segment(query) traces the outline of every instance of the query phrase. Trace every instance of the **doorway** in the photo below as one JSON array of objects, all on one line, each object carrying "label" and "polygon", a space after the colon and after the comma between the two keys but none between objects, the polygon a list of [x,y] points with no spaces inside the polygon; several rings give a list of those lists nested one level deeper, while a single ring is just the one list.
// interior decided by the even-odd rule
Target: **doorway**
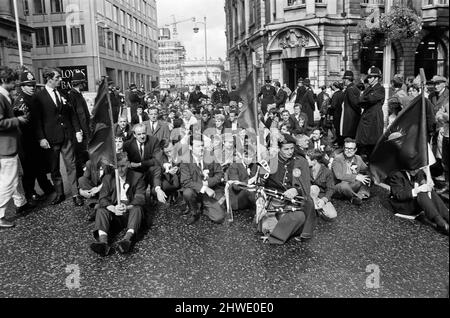
[{"label": "doorway", "polygon": [[303,58],[287,59],[283,59],[284,65],[284,81],[291,90],[295,89],[297,85],[297,81],[299,77],[305,78],[309,77],[308,69],[309,59],[308,57],[301,57]]}]

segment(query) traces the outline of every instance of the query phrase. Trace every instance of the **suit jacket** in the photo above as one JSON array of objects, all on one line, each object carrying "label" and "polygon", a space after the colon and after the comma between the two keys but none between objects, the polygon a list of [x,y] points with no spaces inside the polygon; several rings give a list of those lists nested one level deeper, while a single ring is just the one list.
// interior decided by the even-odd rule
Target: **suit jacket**
[{"label": "suit jacket", "polygon": [[258,98],[262,97],[261,102],[261,107],[264,107],[268,105],[269,104],[273,104],[275,99],[276,91],[274,87],[273,86],[267,87],[265,84],[261,89],[258,95]]},{"label": "suit jacket", "polygon": [[59,109],[45,88],[37,93],[35,100],[36,117],[35,129],[38,140],[46,139],[51,145],[64,143],[65,140],[71,140],[76,132],[80,131],[80,125],[74,113],[73,107],[63,101],[63,96],[60,92],[62,106]]},{"label": "suit jacket", "polygon": [[[145,195],[146,187],[143,175],[130,169],[127,173],[126,179],[126,183],[129,187],[126,194],[130,205],[137,206],[141,206],[141,207],[145,205]],[[102,208],[106,208],[111,205],[117,205],[116,185],[115,178],[115,174],[113,173],[105,176],[102,181],[102,187],[100,191],[99,198],[99,206]]]},{"label": "suit jacket", "polygon": [[159,141],[156,137],[150,136],[147,135],[147,139],[144,144],[144,155],[142,160],[140,152],[135,137],[125,143],[123,149],[128,155],[129,161],[133,163],[142,163],[141,167],[132,169],[141,173],[147,173],[150,167],[158,166],[159,168],[162,158],[162,154]]},{"label": "suit jacket", "polygon": [[157,122],[157,126],[154,132],[151,131],[151,124],[150,120],[148,120],[143,123],[147,126],[147,135],[155,137],[161,142],[164,140],[165,142],[169,142],[170,140],[170,130],[168,125],[166,122],[159,120]]},{"label": "suit jacket", "polygon": [[201,92],[193,91],[189,96],[188,102],[189,104],[193,104],[195,106],[201,104],[200,99],[203,98],[208,99],[209,97]]},{"label": "suit jacket", "polygon": [[312,170],[311,173],[311,185],[315,185],[319,187],[320,191],[319,198],[325,197],[330,201],[332,196],[333,196],[335,189],[335,184],[333,174],[325,165],[321,164],[320,170],[319,171],[315,179],[313,177]]},{"label": "suit jacket", "polygon": [[275,103],[277,108],[284,107],[287,99],[288,98],[287,94],[284,90],[280,88],[276,94],[274,100]]},{"label": "suit jacket", "polygon": [[360,97],[358,105],[365,110],[364,111],[360,119],[356,135],[356,143],[363,145],[375,145],[383,133],[384,125],[384,117],[382,109],[385,97],[385,89],[378,83],[373,86],[367,88]]},{"label": "suit jacket", "polygon": [[233,89],[230,93],[229,91],[229,100],[231,101],[235,101],[236,103],[240,101],[242,101],[242,99],[239,94],[238,91],[234,90]]},{"label": "suit jacket", "polygon": [[119,123],[115,123],[113,127],[114,135],[115,136],[122,136],[124,142],[131,139],[133,137],[133,133],[132,132],[129,124],[128,123],[123,131],[122,130],[118,124]]},{"label": "suit jacket", "polygon": [[430,94],[429,99],[433,105],[434,106],[433,109],[435,116],[436,114],[442,106],[449,102],[449,88],[446,87],[444,91],[441,96],[436,92],[432,92],[434,93]]},{"label": "suit jacket", "polygon": [[[203,185],[203,172],[197,165],[192,157],[190,163],[183,162],[180,166],[181,176],[181,184],[183,188],[189,188],[193,189],[198,193],[201,189]],[[212,162],[208,164],[203,162],[203,170],[209,170],[208,185],[211,189],[215,190],[223,190],[222,180],[224,176],[223,170],[220,164],[216,162]]]},{"label": "suit jacket", "polygon": [[3,156],[13,156],[18,153],[18,149],[19,127],[20,123],[18,118],[14,116],[14,115],[11,103],[0,93],[0,158]]},{"label": "suit jacket", "polygon": [[333,161],[332,165],[332,169],[336,182],[340,182],[345,181],[350,183],[355,182],[356,176],[358,173],[362,173],[366,172],[368,168],[367,166],[359,155],[355,155],[352,161],[352,166],[355,166],[356,173],[353,173],[346,163],[345,158],[343,153],[337,155]]},{"label": "suit jacket", "polygon": [[314,94],[311,88],[307,88],[301,100],[302,109],[308,116],[308,125],[310,126],[314,126],[314,117],[315,103],[315,99]]},{"label": "suit jacket", "polygon": [[72,88],[69,92],[68,97],[69,104],[72,106],[74,116],[78,123],[83,133],[83,139],[89,140],[91,132],[90,129],[90,115],[86,101],[81,93]]},{"label": "suit jacket", "polygon": [[[139,118],[137,114],[135,114],[131,119],[131,126],[135,126],[134,125],[139,123]],[[142,116],[142,121],[145,122],[149,120],[149,117],[147,113],[143,112],[141,116]]]},{"label": "suit jacket", "polygon": [[[341,90],[336,90],[331,97],[330,105],[329,114],[333,115],[333,124],[335,128],[339,133],[340,129],[340,124],[342,113],[342,106],[344,99],[344,92]],[[356,131],[355,129],[355,133],[356,135]],[[359,103],[359,98],[358,101]]]},{"label": "suit jacket", "polygon": [[306,87],[304,86],[300,86],[302,87],[297,87],[294,91],[296,95],[295,102],[296,103],[300,103],[301,105],[302,99],[303,97],[306,92]]},{"label": "suit jacket", "polygon": [[[321,151],[326,153],[326,154],[330,155],[332,150],[329,142],[326,141],[325,138],[323,138],[319,140],[319,146]],[[308,145],[308,150],[316,149],[315,148],[315,144],[313,140],[311,139],[310,138]]]},{"label": "suit jacket", "polygon": [[[388,181],[390,188],[390,202],[396,213],[408,215],[412,215],[417,214],[418,211],[416,209],[417,206],[416,201],[412,194],[412,190],[414,187],[414,181],[410,180],[407,175],[406,171],[395,171],[389,176]],[[415,178],[417,183],[420,185],[426,183],[426,177],[423,171],[419,171]]]},{"label": "suit jacket", "polygon": [[[243,164],[244,163],[239,162],[233,162],[228,169],[228,180],[236,180],[244,183],[248,183],[248,181],[251,177],[255,176],[257,170],[257,166],[256,164],[252,164],[246,169]],[[236,192],[240,192],[241,188],[240,187],[236,185],[232,185],[232,189]]]}]

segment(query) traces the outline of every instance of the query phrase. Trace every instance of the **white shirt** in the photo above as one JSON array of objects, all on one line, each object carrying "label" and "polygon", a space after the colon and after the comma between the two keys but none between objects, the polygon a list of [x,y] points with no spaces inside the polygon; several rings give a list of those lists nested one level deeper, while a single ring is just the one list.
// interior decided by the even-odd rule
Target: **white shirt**
[{"label": "white shirt", "polygon": [[130,185],[126,184],[126,180],[119,177],[120,189],[120,200],[123,201],[128,201],[128,199],[126,193]]},{"label": "white shirt", "polygon": [[137,139],[136,141],[138,148],[139,153],[142,159],[143,159],[145,152],[145,143],[142,143],[142,155],[141,152],[141,144]]},{"label": "white shirt", "polygon": [[[53,101],[56,106],[58,105],[55,95],[55,93],[54,89],[53,89],[46,85],[45,87],[46,89]],[[58,93],[56,89],[56,93],[58,97],[62,104],[62,100],[60,95],[59,92]]]},{"label": "white shirt", "polygon": [[151,122],[150,120],[150,127],[152,132],[156,131],[157,127],[157,122]]},{"label": "white shirt", "polygon": [[1,86],[0,87],[0,94],[1,94],[7,99],[10,104],[13,102],[11,101],[9,92]]}]

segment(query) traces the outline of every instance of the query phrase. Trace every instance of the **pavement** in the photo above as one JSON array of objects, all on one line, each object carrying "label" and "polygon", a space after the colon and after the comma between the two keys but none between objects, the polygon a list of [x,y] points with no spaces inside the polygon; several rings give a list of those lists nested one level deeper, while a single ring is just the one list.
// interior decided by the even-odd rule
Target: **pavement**
[{"label": "pavement", "polygon": [[386,207],[387,191],[374,185],[372,189],[373,197],[358,208],[345,201],[334,201],[338,216],[334,222],[319,221],[313,239],[308,242],[289,241],[281,247],[263,244],[252,220],[254,216],[248,211],[236,213],[234,223],[216,225],[204,215],[195,225],[186,225],[185,218],[175,215],[174,211],[183,207],[162,205],[156,211],[153,225],[127,256],[115,253],[105,258],[96,255],[88,248],[93,239],[92,232],[94,225],[86,220],[87,212],[86,207],[74,207],[71,198],[56,207],[44,204],[26,215],[17,217],[12,208],[7,211],[7,218],[15,220],[16,228],[0,230],[0,297],[90,297],[243,298],[260,298],[383,297],[448,297],[449,271],[449,238],[418,222],[395,217]]}]

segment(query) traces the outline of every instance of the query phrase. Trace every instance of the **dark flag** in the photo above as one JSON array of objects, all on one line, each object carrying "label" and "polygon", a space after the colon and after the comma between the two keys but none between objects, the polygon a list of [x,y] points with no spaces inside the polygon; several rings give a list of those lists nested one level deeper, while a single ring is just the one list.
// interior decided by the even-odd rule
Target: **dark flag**
[{"label": "dark flag", "polygon": [[104,78],[98,90],[95,100],[95,104],[92,113],[92,136],[89,142],[88,150],[89,152],[91,162],[93,162],[96,166],[98,162],[102,161],[112,166],[115,166],[115,146],[112,129],[113,122],[112,121],[112,112],[109,97],[109,92],[106,78]]},{"label": "dark flag", "polygon": [[248,129],[252,128],[255,133],[257,130],[257,124],[256,119],[257,111],[254,104],[254,93],[253,74],[253,70],[247,77],[243,84],[239,87],[238,94],[242,98],[244,103],[244,107],[238,116],[237,120],[240,127]]},{"label": "dark flag", "polygon": [[[370,170],[376,182],[383,182],[391,172],[398,170],[414,170],[428,165],[429,161],[428,155],[426,106],[420,94],[403,110],[399,113],[397,117],[378,141],[370,158]],[[426,100],[427,104],[430,101]]]}]

